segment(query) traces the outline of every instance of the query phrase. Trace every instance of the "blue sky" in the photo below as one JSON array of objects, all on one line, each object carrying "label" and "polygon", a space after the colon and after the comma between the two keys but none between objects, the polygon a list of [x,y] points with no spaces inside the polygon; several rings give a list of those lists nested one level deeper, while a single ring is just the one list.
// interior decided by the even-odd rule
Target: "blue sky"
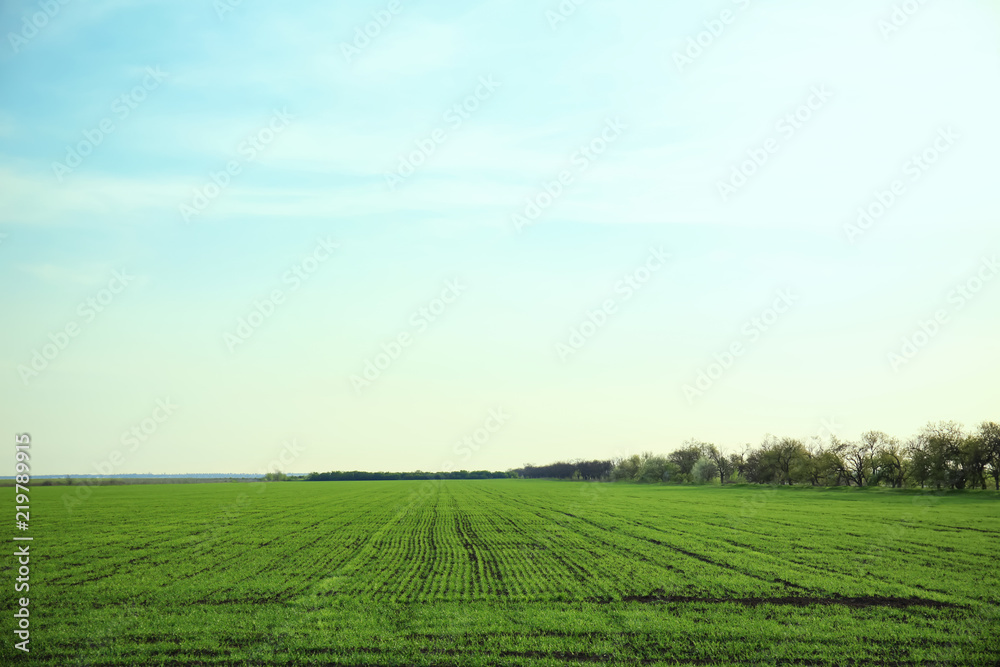
[{"label": "blue sky", "polygon": [[[533,3],[300,2],[277,5],[109,1],[63,4],[4,2],[0,118],[0,392],[2,432],[31,432],[36,474],[85,473],[110,464],[115,472],[261,471],[295,441],[290,470],[504,468],[559,459],[669,450],[692,436],[734,451],[766,434],[853,438],[873,428],[906,438],[929,420],[995,421],[1000,286],[996,192],[1000,58],[1000,10],[988,0],[917,4],[849,0],[837,5],[792,2],[610,3]],[[497,408],[510,416],[498,428],[482,430]],[[134,450],[124,444],[133,428],[144,435]],[[858,208],[880,214],[859,227]],[[474,453],[457,444],[479,433]],[[653,250],[670,256],[649,270]]]}]

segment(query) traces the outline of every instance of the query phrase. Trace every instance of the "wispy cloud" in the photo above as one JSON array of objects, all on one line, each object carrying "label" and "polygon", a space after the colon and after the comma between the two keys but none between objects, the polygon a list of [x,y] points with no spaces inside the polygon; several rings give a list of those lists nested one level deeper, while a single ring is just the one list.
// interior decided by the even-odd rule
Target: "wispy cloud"
[{"label": "wispy cloud", "polygon": [[[70,406],[70,388],[87,385],[88,410],[58,435],[85,454],[59,453],[81,470],[101,444],[102,424],[142,410],[155,395],[185,397],[171,453],[148,451],[146,465],[163,470],[218,439],[261,451],[289,425],[311,441],[406,443],[418,431],[428,447],[448,411],[475,414],[498,403],[517,411],[519,444],[476,465],[506,467],[522,456],[606,455],[602,431],[567,415],[599,398],[607,412],[628,419],[632,439],[743,438],[768,430],[814,424],[803,399],[829,412],[911,428],[911,407],[874,402],[871,396],[906,396],[910,386],[951,388],[937,399],[949,418],[978,417],[985,408],[981,343],[996,324],[995,292],[987,290],[899,377],[885,371],[884,353],[1000,240],[994,182],[1000,135],[994,112],[1000,105],[997,11],[991,2],[929,3],[887,39],[880,25],[895,3],[849,0],[832,7],[790,2],[583,3],[554,25],[546,13],[559,3],[402,3],[388,20],[386,3],[237,4],[220,18],[210,2],[182,7],[172,2],[106,0],[66,4],[22,49],[0,48],[0,75],[9,94],[0,117],[0,234],[0,309],[19,326],[2,332],[8,373],[44,341],[70,295],[100,285],[109,269],[127,264],[143,281],[57,360],[30,390],[0,384],[0,398],[25,418],[51,421],[36,405]],[[643,298],[629,302],[575,364],[560,365],[550,351],[653,243],[676,257]],[[341,380],[405,326],[408,315],[457,275],[470,285],[467,294],[385,376],[363,404]],[[797,308],[693,409],[677,391],[780,288],[802,294]],[[267,297],[320,235],[336,236],[343,250],[302,287],[235,360],[220,343],[221,335]],[[853,244],[843,230],[897,181],[906,186]],[[302,462],[318,468],[378,466],[379,452],[344,444],[336,459]],[[19,0],[0,7],[2,23],[15,33],[38,3]],[[412,447],[393,449],[399,468],[433,466]],[[946,153],[928,154],[941,130],[958,136]],[[149,67],[169,73],[155,88],[142,85]],[[82,157],[62,178],[54,166],[72,152]],[[722,9],[734,9],[736,20],[712,29]],[[198,197],[206,204],[186,219],[180,209]],[[279,133],[269,126],[276,111],[291,117]],[[613,140],[601,136],[610,121],[625,127]],[[520,229],[513,220],[533,208],[531,224]],[[250,388],[262,376],[271,384],[256,394]],[[128,115],[114,111],[125,95]]]}]

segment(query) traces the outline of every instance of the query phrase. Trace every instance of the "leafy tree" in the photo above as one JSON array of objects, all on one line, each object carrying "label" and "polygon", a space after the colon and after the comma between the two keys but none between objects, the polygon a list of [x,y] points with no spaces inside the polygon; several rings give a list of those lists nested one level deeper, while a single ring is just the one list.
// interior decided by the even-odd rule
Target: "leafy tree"
[{"label": "leafy tree", "polygon": [[1000,424],[993,422],[983,422],[979,427],[978,436],[982,443],[987,461],[987,472],[994,478],[994,488],[1000,491]]},{"label": "leafy tree", "polygon": [[636,455],[618,460],[611,471],[611,479],[621,481],[629,481],[645,483],[652,483],[676,480],[680,472],[678,466],[662,456],[657,456],[650,452],[643,452],[642,454]]},{"label": "leafy tree", "polygon": [[887,483],[894,488],[904,487],[908,468],[905,451],[895,438],[889,438],[878,450],[873,460],[873,482],[877,484],[882,483]]},{"label": "leafy tree", "polygon": [[907,442],[906,449],[909,462],[910,478],[922,488],[931,481],[932,474],[932,458],[930,452],[927,450],[926,443],[921,436],[917,436]]},{"label": "leafy tree", "polygon": [[746,452],[749,451],[749,445],[747,445],[743,453],[734,453],[729,455],[728,461],[731,472],[730,473],[730,478],[738,478],[745,481],[746,469]]},{"label": "leafy tree", "polygon": [[493,472],[484,470],[476,471],[470,471],[424,472],[419,470],[411,472],[385,472],[349,471],[311,472],[305,477],[305,481],[371,481],[394,480],[432,480],[455,479],[485,479],[518,478],[524,470],[510,470],[503,472]]},{"label": "leafy tree", "polygon": [[793,484],[796,478],[796,473],[801,470],[800,462],[808,457],[808,452],[801,441],[793,438],[783,438],[778,442],[773,451],[777,468],[782,482],[788,484]]},{"label": "leafy tree", "polygon": [[561,462],[540,466],[529,464],[518,470],[522,477],[531,478],[573,479],[576,474],[581,479],[605,479],[612,469],[612,462],[608,460],[600,461],[589,461],[575,460],[570,462]]},{"label": "leafy tree", "polygon": [[966,458],[968,454],[967,436],[960,425],[954,422],[928,423],[909,444],[909,449],[914,477],[922,486],[929,484],[939,488],[964,489],[969,478],[970,466]]},{"label": "leafy tree", "polygon": [[[759,446],[745,445],[743,452],[725,455],[716,445],[690,439],[665,456],[646,452],[614,460],[582,460],[562,461],[540,466],[531,464],[503,472],[461,470],[435,473],[418,471],[405,473],[353,471],[311,472],[305,480],[484,479],[510,477],[624,481],[650,483],[668,481],[705,483],[717,477],[721,485],[735,480],[763,484],[784,484],[807,483],[817,486],[842,485],[903,487],[907,485],[987,489],[992,477],[992,486],[1000,491],[1000,423],[983,422],[974,433],[967,433],[955,422],[928,423],[919,433],[904,444],[881,431],[867,431],[855,442],[843,442],[833,436],[828,442],[815,437],[808,447],[799,439],[766,435]],[[275,472],[264,477],[269,480],[288,479],[283,473]]]},{"label": "leafy tree", "polygon": [[967,437],[960,425],[954,422],[940,422],[936,424],[931,423],[925,429],[926,445],[931,457],[932,482],[939,488],[943,486],[959,489],[965,488],[968,472],[963,464],[962,452],[964,441]]},{"label": "leafy tree", "polygon": [[690,475],[695,463],[706,454],[707,445],[698,441],[693,440],[689,440],[684,443],[682,447],[670,453],[667,457],[669,461],[677,465],[683,475]]},{"label": "leafy tree", "polygon": [[842,458],[833,447],[826,446],[821,441],[806,449],[806,455],[799,458],[797,467],[794,473],[796,479],[803,479],[808,481],[814,486],[838,486],[844,478],[843,474],[844,464]]},{"label": "leafy tree", "polygon": [[764,443],[759,448],[750,450],[745,456],[743,468],[743,473],[746,481],[753,483],[764,484],[774,483],[778,475],[773,449],[769,441],[774,436],[767,436]]},{"label": "leafy tree", "polygon": [[709,482],[719,475],[717,464],[710,458],[703,456],[697,460],[692,468],[691,477],[695,483],[704,484]]},{"label": "leafy tree", "polygon": [[847,443],[844,456],[847,472],[852,482],[862,488],[870,479],[872,472],[872,464],[875,452],[872,439],[858,441]]},{"label": "leafy tree", "polygon": [[990,463],[990,453],[987,445],[978,434],[966,436],[960,444],[960,455],[967,485],[973,487],[977,486],[983,490],[987,489],[987,469]]},{"label": "leafy tree", "polygon": [[850,478],[857,486],[876,485],[884,480],[898,482],[902,471],[901,460],[897,463],[888,453],[898,449],[898,441],[881,431],[866,431],[858,442],[847,443],[843,451],[844,455],[846,471]]},{"label": "leafy tree", "polygon": [[635,481],[638,472],[642,464],[642,458],[638,455],[632,455],[631,457],[623,458],[615,461],[611,471],[611,479],[615,481]]},{"label": "leafy tree", "polygon": [[676,477],[679,468],[665,457],[648,454],[645,455],[638,471],[637,476],[635,481],[647,483],[661,482],[668,481]]},{"label": "leafy tree", "polygon": [[704,456],[708,458],[714,463],[721,486],[725,484],[727,479],[730,479],[735,470],[734,466],[729,457],[724,454],[713,444],[706,444],[704,447]]}]

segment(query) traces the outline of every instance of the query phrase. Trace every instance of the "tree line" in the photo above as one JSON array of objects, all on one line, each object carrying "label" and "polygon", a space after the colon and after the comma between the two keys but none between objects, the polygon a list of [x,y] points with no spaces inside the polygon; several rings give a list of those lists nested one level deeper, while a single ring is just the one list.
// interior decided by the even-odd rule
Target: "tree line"
[{"label": "tree line", "polygon": [[611,460],[571,460],[542,465],[529,464],[505,471],[394,472],[338,471],[307,474],[305,481],[424,480],[522,478],[636,482],[641,483],[741,483],[828,486],[882,486],[896,488],[912,487],[946,489],[1000,489],[1000,423],[984,422],[971,432],[954,422],[931,422],[911,438],[902,441],[881,431],[867,431],[858,440],[843,440],[833,437],[826,441],[815,438],[808,442],[794,438],[766,435],[758,446],[745,445],[739,453],[725,453],[712,443],[690,440],[665,455],[648,452]]},{"label": "tree line", "polygon": [[453,479],[493,479],[514,477],[518,476],[511,471],[497,472],[484,470],[472,471],[463,470],[444,472],[426,472],[420,470],[411,472],[382,472],[348,471],[312,472],[305,476],[305,481],[374,481],[397,480],[430,480]]},{"label": "tree line", "polygon": [[587,480],[598,480],[607,479],[611,472],[614,462],[610,460],[594,460],[588,461],[559,462],[540,466],[528,464],[512,471],[520,478],[543,478]]},{"label": "tree line", "polygon": [[638,482],[725,483],[737,482],[767,484],[806,484],[816,486],[872,486],[962,489],[1000,489],[1000,424],[986,421],[969,433],[954,422],[930,423],[912,438],[902,441],[880,431],[867,431],[858,440],[846,441],[834,437],[827,441],[815,440],[809,443],[795,438],[766,436],[758,447],[746,445],[741,453],[724,454],[714,444],[691,440],[664,456],[648,452],[614,461],[609,479]]}]

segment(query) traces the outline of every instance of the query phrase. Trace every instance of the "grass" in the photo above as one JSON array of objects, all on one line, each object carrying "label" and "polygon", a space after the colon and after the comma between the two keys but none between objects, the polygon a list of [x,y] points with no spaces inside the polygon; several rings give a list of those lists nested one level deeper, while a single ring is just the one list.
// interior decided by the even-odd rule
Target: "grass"
[{"label": "grass", "polygon": [[[98,487],[69,513],[62,502],[66,487],[32,489],[31,664],[68,665],[172,664],[515,665],[620,664],[995,665],[999,655],[997,603],[1000,599],[1000,504],[996,493],[929,493],[753,487],[669,487],[511,480],[440,482],[340,482]],[[9,639],[0,649],[3,665],[19,660]],[[14,557],[0,561],[12,580]],[[13,610],[13,592],[5,598],[5,614]]]}]

